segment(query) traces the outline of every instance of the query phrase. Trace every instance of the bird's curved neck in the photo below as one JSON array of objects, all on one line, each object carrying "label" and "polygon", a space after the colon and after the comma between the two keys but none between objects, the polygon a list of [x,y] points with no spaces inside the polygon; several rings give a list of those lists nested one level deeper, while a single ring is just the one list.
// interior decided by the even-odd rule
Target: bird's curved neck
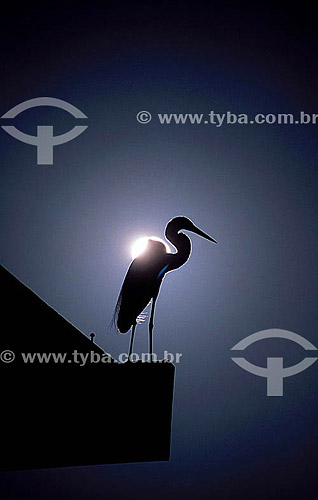
[{"label": "bird's curved neck", "polygon": [[189,259],[191,252],[191,240],[183,233],[178,232],[181,228],[177,228],[172,225],[168,224],[165,233],[167,240],[171,242],[173,246],[177,249],[177,253],[171,255],[172,259],[172,263],[169,267],[169,270],[176,269],[182,266]]}]

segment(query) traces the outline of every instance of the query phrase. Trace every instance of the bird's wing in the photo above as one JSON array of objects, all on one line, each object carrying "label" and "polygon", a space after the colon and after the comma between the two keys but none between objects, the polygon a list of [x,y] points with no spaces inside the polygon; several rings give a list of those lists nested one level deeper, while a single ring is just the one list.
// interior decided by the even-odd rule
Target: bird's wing
[{"label": "bird's wing", "polygon": [[118,301],[118,310],[117,325],[119,330],[124,333],[129,330],[131,326],[135,323],[137,318],[149,303],[153,296],[157,294],[165,272],[160,273],[164,267],[162,262],[151,263],[146,260],[136,258],[131,264],[128,270],[125,278],[123,284]]}]

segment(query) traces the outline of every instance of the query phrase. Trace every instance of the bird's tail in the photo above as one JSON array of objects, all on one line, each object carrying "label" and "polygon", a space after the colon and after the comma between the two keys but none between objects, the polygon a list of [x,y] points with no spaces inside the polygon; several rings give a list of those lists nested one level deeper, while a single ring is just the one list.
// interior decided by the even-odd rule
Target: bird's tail
[{"label": "bird's tail", "polygon": [[129,319],[127,321],[127,317],[122,315],[121,312],[121,307],[123,298],[122,294],[122,290],[119,295],[111,322],[111,327],[116,329],[119,333],[124,334],[128,332],[131,327],[133,323],[134,322]]},{"label": "bird's tail", "polygon": [[118,297],[117,301],[112,318],[110,322],[109,327],[112,329],[116,329],[117,331],[117,325],[120,308],[122,301],[122,291],[121,291]]}]

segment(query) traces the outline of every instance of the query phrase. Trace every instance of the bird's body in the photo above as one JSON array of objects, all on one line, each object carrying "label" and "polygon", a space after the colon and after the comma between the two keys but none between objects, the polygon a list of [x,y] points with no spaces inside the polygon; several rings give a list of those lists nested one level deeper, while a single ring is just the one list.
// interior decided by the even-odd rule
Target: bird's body
[{"label": "bird's body", "polygon": [[149,244],[152,248],[147,253],[147,255],[143,255],[134,259],[131,264],[128,270],[121,290],[120,299],[120,306],[118,314],[117,323],[118,328],[121,333],[126,333],[133,325],[138,317],[152,299],[154,295],[157,295],[165,273],[163,269],[168,265],[167,258],[171,255],[166,253],[164,245],[157,241],[150,240]]},{"label": "bird's body", "polygon": [[158,241],[149,239],[146,251],[133,260],[126,274],[118,300],[116,308],[116,318],[118,330],[122,333],[126,333],[132,326],[133,329],[129,353],[131,356],[134,333],[138,317],[149,303],[152,299],[152,308],[149,326],[150,342],[150,354],[152,354],[152,337],[154,308],[161,284],[165,274],[180,267],[188,260],[191,253],[191,240],[184,234],[179,232],[182,228],[194,232],[211,241],[215,242],[215,240],[199,229],[188,219],[184,217],[176,217],[169,222],[166,228],[165,234],[167,239],[173,244],[178,251],[173,254],[167,252],[164,244]]}]

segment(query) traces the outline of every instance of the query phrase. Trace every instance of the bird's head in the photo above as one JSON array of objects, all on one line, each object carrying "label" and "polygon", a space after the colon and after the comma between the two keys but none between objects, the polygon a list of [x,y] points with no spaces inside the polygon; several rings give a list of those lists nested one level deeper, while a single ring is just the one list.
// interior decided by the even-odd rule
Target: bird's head
[{"label": "bird's head", "polygon": [[200,229],[188,218],[183,216],[179,216],[170,220],[166,228],[166,235],[169,240],[169,232],[173,231],[173,233],[177,233],[182,230],[190,231],[214,243],[217,243],[216,240]]}]

